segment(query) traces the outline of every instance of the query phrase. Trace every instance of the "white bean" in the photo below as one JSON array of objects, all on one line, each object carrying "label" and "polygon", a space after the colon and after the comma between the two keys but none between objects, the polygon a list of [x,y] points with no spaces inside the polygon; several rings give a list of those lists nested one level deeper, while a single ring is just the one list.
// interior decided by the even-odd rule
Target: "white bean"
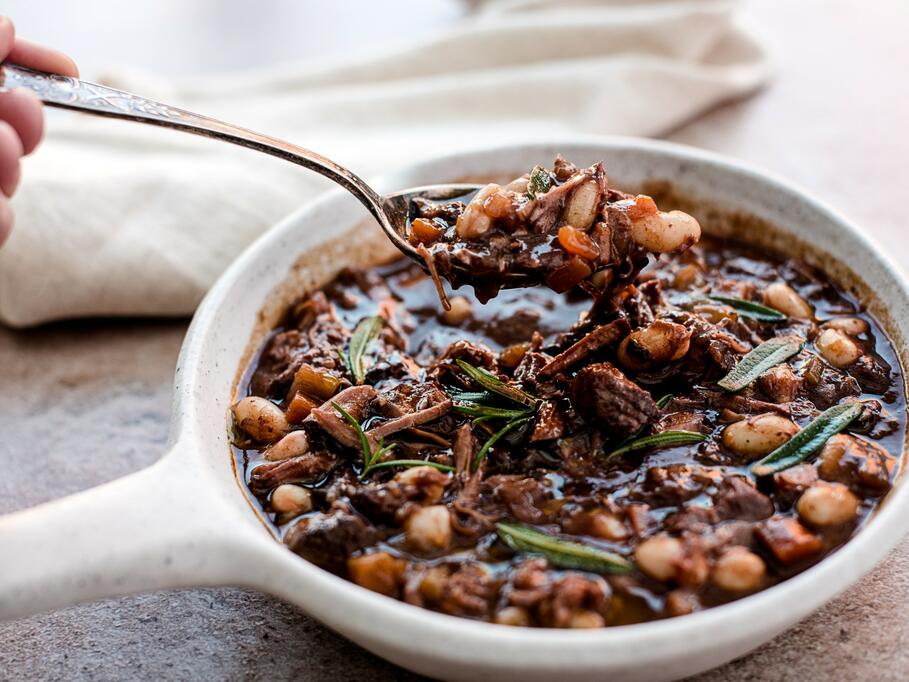
[{"label": "white bean", "polygon": [[240,429],[258,441],[271,443],[281,439],[289,430],[289,425],[282,410],[265,398],[254,396],[249,396],[239,401],[232,409]]},{"label": "white bean", "polygon": [[271,506],[274,511],[287,514],[287,513],[300,514],[311,511],[313,507],[310,490],[294,484],[282,484],[273,491],[271,499]]},{"label": "white bean", "polygon": [[302,430],[298,430],[289,433],[282,438],[267,449],[264,454],[265,459],[269,461],[277,461],[287,459],[304,454],[309,450],[308,438],[306,432]]},{"label": "white bean", "polygon": [[727,449],[737,454],[753,458],[766,455],[793,437],[799,430],[798,426],[788,419],[772,413],[759,414],[726,426],[722,435],[722,445]]},{"label": "white bean", "polygon": [[445,323],[449,325],[456,326],[460,324],[472,315],[472,307],[470,302],[465,296],[454,296],[449,299],[450,309],[443,312],[442,316]]},{"label": "white bean", "polygon": [[796,509],[800,517],[808,523],[814,526],[824,526],[839,525],[853,520],[856,516],[859,504],[857,497],[844,485],[840,483],[817,483],[804,492],[796,504]]},{"label": "white bean", "polygon": [[678,360],[688,352],[691,334],[684,325],[663,320],[657,320],[647,326],[628,335],[621,344],[618,350],[618,361],[628,369],[637,370]]},{"label": "white bean", "polygon": [[601,538],[613,541],[620,541],[626,539],[630,534],[623,521],[613,514],[608,512],[600,512],[595,514],[591,518],[591,526],[590,533],[595,537]]},{"label": "white bean", "polygon": [[405,524],[406,537],[409,544],[421,551],[428,552],[446,549],[449,545],[452,534],[449,511],[445,505],[435,505],[416,509],[408,518]]},{"label": "white bean", "polygon": [[861,357],[863,351],[855,341],[842,331],[828,328],[823,330],[815,340],[815,346],[825,360],[835,367],[844,368],[852,364]]},{"label": "white bean", "polygon": [[719,588],[729,592],[743,592],[755,590],[760,587],[766,572],[766,567],[764,562],[760,557],[743,547],[735,546],[727,550],[717,561],[711,573],[711,581]]},{"label": "white bean", "polygon": [[405,469],[394,476],[394,481],[403,484],[411,484],[419,486],[422,492],[422,499],[424,504],[436,504],[442,499],[445,489],[451,480],[448,475],[430,466],[418,466]]},{"label": "white bean", "polygon": [[829,320],[821,325],[821,329],[835,329],[843,332],[851,336],[856,336],[868,332],[870,327],[867,321],[860,318],[849,317],[843,318],[836,318]]},{"label": "white bean", "polygon": [[670,211],[646,215],[632,221],[631,228],[632,239],[646,250],[658,253],[665,253],[680,250],[698,241],[701,234],[701,229],[697,219],[681,211]]},{"label": "white bean", "polygon": [[456,231],[459,237],[466,239],[472,239],[483,235],[490,229],[492,224],[490,216],[486,213],[483,203],[487,198],[502,189],[499,185],[492,183],[481,189],[477,193],[458,218],[456,224]]},{"label": "white bean", "polygon": [[596,218],[596,212],[599,195],[596,181],[590,180],[578,186],[573,192],[563,213],[563,221],[568,224],[582,231],[587,231]]},{"label": "white bean", "polygon": [[765,304],[792,318],[810,320],[814,312],[812,308],[797,292],[788,285],[784,283],[777,282],[770,285],[765,289],[763,296]]},{"label": "white bean", "polygon": [[658,535],[643,541],[635,550],[634,554],[636,563],[644,573],[657,580],[666,581],[676,577],[678,570],[677,565],[684,553],[681,541],[676,538],[665,535]]},{"label": "white bean", "polygon": [[525,608],[518,606],[508,606],[498,611],[495,616],[495,621],[497,624],[514,626],[529,626],[531,622],[529,614]]},{"label": "white bean", "polygon": [[605,619],[598,613],[591,610],[581,610],[572,615],[568,626],[573,629],[590,629],[605,627]]}]

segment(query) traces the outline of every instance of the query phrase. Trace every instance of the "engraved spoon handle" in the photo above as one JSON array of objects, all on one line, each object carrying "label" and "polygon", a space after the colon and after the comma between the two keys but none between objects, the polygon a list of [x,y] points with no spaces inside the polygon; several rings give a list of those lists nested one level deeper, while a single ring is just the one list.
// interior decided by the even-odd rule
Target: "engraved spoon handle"
[{"label": "engraved spoon handle", "polygon": [[86,112],[102,116],[131,120],[184,131],[229,142],[278,157],[320,173],[345,188],[361,202],[379,222],[385,232],[400,249],[401,240],[385,211],[382,198],[360,177],[318,153],[276,138],[258,133],[208,117],[119,90],[69,77],[36,71],[9,63],[2,63],[0,67],[0,91],[22,88],[31,90],[47,105]]}]

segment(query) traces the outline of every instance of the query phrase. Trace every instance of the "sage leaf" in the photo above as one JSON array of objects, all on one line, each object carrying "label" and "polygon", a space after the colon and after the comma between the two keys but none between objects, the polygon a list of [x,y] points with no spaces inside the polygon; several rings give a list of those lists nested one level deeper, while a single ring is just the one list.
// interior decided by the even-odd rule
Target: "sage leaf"
[{"label": "sage leaf", "polygon": [[770,339],[762,343],[743,357],[739,362],[727,375],[717,382],[720,387],[729,392],[737,392],[748,386],[767,370],[795,355],[802,349],[803,344],[800,338],[792,336],[783,336]]},{"label": "sage leaf", "polygon": [[670,430],[635,439],[627,443],[621,445],[606,456],[609,459],[632,452],[643,450],[698,443],[703,442],[707,437],[703,434],[696,432],[680,430]]},{"label": "sage leaf", "polygon": [[750,301],[734,297],[722,295],[709,295],[710,299],[720,302],[735,308],[741,316],[765,322],[781,322],[788,319],[786,315],[775,309]]},{"label": "sage leaf", "polygon": [[538,195],[546,193],[552,186],[552,179],[548,171],[540,166],[536,166],[530,173],[527,194],[528,198],[532,200],[536,199]]},{"label": "sage leaf", "polygon": [[502,381],[486,370],[481,368],[478,368],[460,359],[456,359],[457,365],[475,382],[487,390],[531,408],[536,408],[538,402],[537,399],[523,391]]},{"label": "sage leaf", "polygon": [[356,384],[363,384],[365,378],[364,355],[369,346],[378,336],[384,324],[384,318],[377,316],[372,316],[363,319],[358,323],[350,339],[347,364],[352,374]]},{"label": "sage leaf", "polygon": [[771,475],[800,463],[822,447],[830,437],[842,431],[863,412],[863,406],[858,401],[833,406],[823,412],[788,441],[780,446],[768,455],[751,466],[751,471],[755,476],[762,477]]},{"label": "sage leaf", "polygon": [[496,525],[497,534],[513,551],[541,555],[554,565],[563,568],[570,568],[600,573],[630,573],[633,569],[633,564],[620,555],[580,543],[561,539],[522,524],[501,522]]}]

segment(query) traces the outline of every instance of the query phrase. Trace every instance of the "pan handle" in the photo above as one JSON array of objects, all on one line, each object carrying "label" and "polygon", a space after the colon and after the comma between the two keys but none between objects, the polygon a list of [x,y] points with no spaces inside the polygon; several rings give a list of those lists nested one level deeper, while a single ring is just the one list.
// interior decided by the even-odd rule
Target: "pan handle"
[{"label": "pan handle", "polygon": [[86,491],[0,517],[0,620],[21,617],[87,601],[166,588],[244,584],[237,560],[247,523],[233,523],[233,511],[204,480],[204,472],[192,472],[194,457],[181,456],[178,445],[151,467]]}]

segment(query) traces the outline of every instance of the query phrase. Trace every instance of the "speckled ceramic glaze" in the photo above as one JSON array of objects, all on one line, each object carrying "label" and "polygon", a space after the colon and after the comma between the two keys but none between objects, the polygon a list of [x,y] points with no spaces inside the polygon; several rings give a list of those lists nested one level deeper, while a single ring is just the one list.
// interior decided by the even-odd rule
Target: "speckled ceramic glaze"
[{"label": "speckled ceramic glaze", "polygon": [[[11,618],[89,600],[169,587],[240,584],[278,595],[380,656],[420,673],[449,680],[667,680],[703,671],[747,652],[787,628],[858,579],[901,538],[909,517],[909,492],[902,477],[879,512],[853,540],[818,565],[777,586],[732,603],[681,618],[599,630],[565,631],[512,628],[445,616],[380,596],[325,572],[290,553],[272,537],[251,506],[235,476],[228,444],[228,414],[239,371],[256,341],[276,320],[285,302],[331,277],[342,265],[367,264],[388,255],[388,246],[357,202],[339,190],[306,207],[260,238],[224,273],[197,312],[179,359],[170,447],[164,457],[149,469],[80,494],[0,518],[0,617]],[[672,193],[715,229],[733,229],[746,238],[790,250],[826,268],[841,284],[855,291],[888,330],[905,365],[905,339],[909,337],[909,288],[881,251],[843,217],[786,183],[714,155],[673,145],[630,139],[570,139],[544,144],[537,143],[467,152],[420,164],[379,183],[381,190],[471,178],[512,177],[561,153],[579,165],[604,159],[613,185],[631,189],[669,184]]]}]

